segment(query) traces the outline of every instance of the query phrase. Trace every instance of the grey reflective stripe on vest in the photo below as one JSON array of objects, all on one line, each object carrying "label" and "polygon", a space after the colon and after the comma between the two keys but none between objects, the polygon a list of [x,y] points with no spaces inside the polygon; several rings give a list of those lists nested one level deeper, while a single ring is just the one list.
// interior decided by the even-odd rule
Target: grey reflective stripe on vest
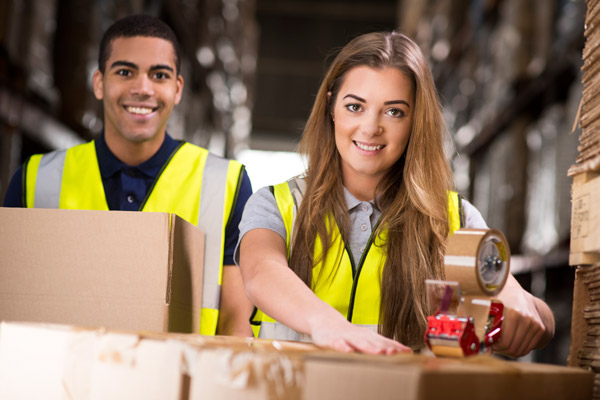
[{"label": "grey reflective stripe on vest", "polygon": [[355,325],[363,327],[372,331],[376,333],[378,333],[378,328],[379,326],[375,324],[353,324]]},{"label": "grey reflective stripe on vest", "polygon": [[[258,338],[281,340],[312,342],[311,336],[296,331],[279,322],[271,322],[263,321],[262,320]],[[375,333],[378,333],[378,325],[356,324],[355,325],[363,327]]]},{"label": "grey reflective stripe on vest", "polygon": [[300,333],[292,329],[281,323],[277,322],[272,322],[262,321],[261,326],[258,337],[267,339],[284,340],[295,341],[312,342],[311,337],[308,335]]},{"label": "grey reflective stripe on vest", "polygon": [[202,308],[219,309],[220,293],[219,277],[221,266],[223,231],[223,211],[229,161],[213,155],[209,153],[204,167],[203,174],[197,226],[206,233],[203,284]]},{"label": "grey reflective stripe on vest", "polygon": [[34,200],[34,208],[51,208],[55,209],[59,208],[62,179],[63,172],[66,155],[66,150],[59,150],[43,155],[40,161],[37,173]]},{"label": "grey reflective stripe on vest", "polygon": [[[297,212],[302,201],[304,194],[306,190],[306,181],[301,178],[295,177],[287,181],[294,203],[292,222],[291,230],[290,232],[294,233],[294,226]],[[291,236],[289,239],[289,254],[291,254],[293,245]]]}]

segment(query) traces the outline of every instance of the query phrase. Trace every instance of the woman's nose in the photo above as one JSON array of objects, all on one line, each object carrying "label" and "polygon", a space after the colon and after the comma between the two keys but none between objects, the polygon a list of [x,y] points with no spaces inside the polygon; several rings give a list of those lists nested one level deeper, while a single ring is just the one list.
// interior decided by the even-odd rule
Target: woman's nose
[{"label": "woman's nose", "polygon": [[361,125],[361,129],[362,133],[369,137],[371,137],[379,135],[383,132],[383,128],[377,116],[365,116],[365,117]]}]

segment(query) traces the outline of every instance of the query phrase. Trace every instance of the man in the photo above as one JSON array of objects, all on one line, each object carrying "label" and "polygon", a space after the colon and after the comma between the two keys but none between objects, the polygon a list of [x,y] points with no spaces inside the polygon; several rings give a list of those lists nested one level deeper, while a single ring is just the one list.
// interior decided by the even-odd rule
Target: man
[{"label": "man", "polygon": [[96,98],[104,103],[104,132],[97,140],[68,149],[31,157],[15,174],[8,188],[4,206],[77,209],[151,211],[174,213],[201,228],[206,233],[205,264],[200,333],[252,335],[249,320],[252,307],[246,296],[239,271],[233,261],[233,253],[239,234],[238,224],[245,204],[252,191],[248,177],[241,163],[220,158],[197,146],[172,139],[166,132],[166,124],[175,106],[180,102],[184,81],[180,73],[181,51],[173,31],[162,21],[150,16],[136,15],[119,20],[106,31],[100,44],[98,69],[93,76],[93,87]]}]

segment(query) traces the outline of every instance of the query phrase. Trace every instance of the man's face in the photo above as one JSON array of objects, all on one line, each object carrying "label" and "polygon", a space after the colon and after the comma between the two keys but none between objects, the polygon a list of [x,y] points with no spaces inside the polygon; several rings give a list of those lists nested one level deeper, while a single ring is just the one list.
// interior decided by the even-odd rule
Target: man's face
[{"label": "man's face", "polygon": [[137,36],[126,38],[118,38],[111,42],[111,51],[106,63],[104,75],[98,69],[93,76],[94,93],[96,98],[103,101],[105,134],[108,139],[138,143],[152,141],[163,142],[167,122],[175,105],[180,102],[183,86],[183,79],[176,71],[174,51],[171,42],[158,38]]}]

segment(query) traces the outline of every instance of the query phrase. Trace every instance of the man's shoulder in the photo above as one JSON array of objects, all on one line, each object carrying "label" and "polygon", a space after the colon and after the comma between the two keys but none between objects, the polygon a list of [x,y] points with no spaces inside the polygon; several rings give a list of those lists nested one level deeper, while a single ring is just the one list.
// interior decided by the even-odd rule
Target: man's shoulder
[{"label": "man's shoulder", "polygon": [[40,157],[48,156],[52,155],[53,156],[61,154],[65,154],[66,152],[83,151],[88,150],[94,146],[94,140],[91,141],[79,143],[73,145],[69,147],[65,148],[56,149],[42,153],[38,153],[30,155],[26,161],[27,161],[33,158]]},{"label": "man's shoulder", "polygon": [[227,164],[231,163],[242,168],[243,164],[237,160],[224,157],[216,154],[201,146],[189,142],[181,141],[181,148],[184,149],[188,152],[199,155],[205,155],[207,158],[207,162]]}]

